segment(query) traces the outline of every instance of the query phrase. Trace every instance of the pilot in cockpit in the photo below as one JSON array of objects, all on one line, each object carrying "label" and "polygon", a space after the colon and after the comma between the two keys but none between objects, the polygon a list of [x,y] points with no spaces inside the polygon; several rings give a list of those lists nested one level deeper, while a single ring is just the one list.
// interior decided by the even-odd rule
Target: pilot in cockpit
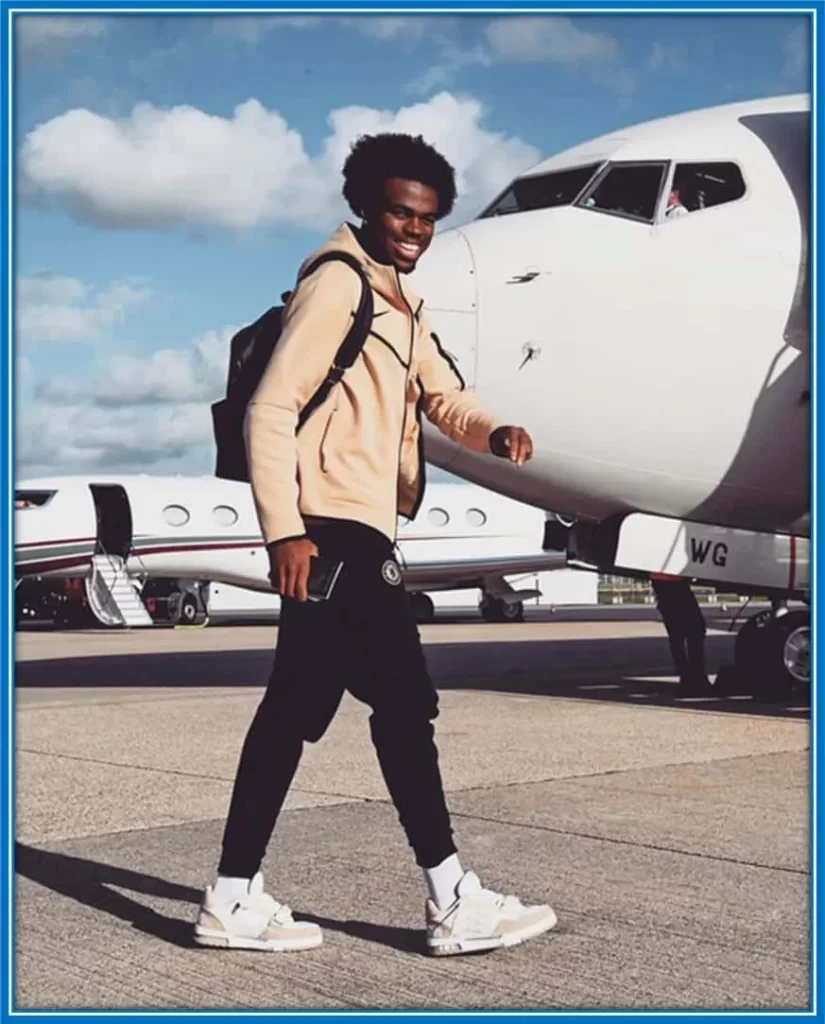
[{"label": "pilot in cockpit", "polygon": [[681,199],[680,190],[674,183],[669,196],[665,213],[665,217],[669,219],[681,216],[690,212],[687,206],[684,205]]}]

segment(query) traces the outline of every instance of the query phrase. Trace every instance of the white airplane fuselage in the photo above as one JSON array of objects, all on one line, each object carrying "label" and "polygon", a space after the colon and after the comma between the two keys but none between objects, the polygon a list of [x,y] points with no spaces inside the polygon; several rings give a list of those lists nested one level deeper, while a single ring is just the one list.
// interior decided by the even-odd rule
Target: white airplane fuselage
[{"label": "white airplane fuselage", "polygon": [[[16,484],[15,575],[75,577],[88,573],[96,553],[121,558],[126,572],[140,578],[180,578],[220,582],[270,594],[269,565],[249,484],[209,477],[101,474],[23,480]],[[417,519],[399,528],[397,552],[408,590],[433,590],[477,586],[480,580],[558,569],[564,561],[560,554],[541,550],[544,517],[538,510],[479,488],[436,483],[427,487],[426,500]]]},{"label": "white airplane fuselage", "polygon": [[[508,194],[487,215],[437,237],[410,281],[424,300],[441,343],[485,405],[506,422],[525,426],[535,441],[535,458],[523,468],[461,449],[427,426],[425,430],[427,459],[460,476],[511,497],[574,518],[602,520],[635,512],[741,530],[807,536],[809,500],[809,381],[808,270],[809,98],[786,97],[690,113],[632,128],[578,146],[537,166],[513,185],[524,188],[546,176],[550,195],[556,173],[590,167],[593,174],[567,204],[510,212]],[[715,168],[720,168],[734,197],[672,219],[664,213],[675,175],[707,182],[707,194],[713,196]],[[610,193],[606,178],[615,171],[614,182],[657,180],[655,197],[631,195],[626,209],[600,209],[592,197]],[[742,195],[732,188],[741,173]]]}]

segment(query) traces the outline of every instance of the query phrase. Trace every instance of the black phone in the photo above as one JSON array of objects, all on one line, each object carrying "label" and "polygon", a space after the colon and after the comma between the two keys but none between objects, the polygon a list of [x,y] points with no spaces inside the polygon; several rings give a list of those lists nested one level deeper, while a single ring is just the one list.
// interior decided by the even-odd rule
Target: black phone
[{"label": "black phone", "polygon": [[330,598],[344,565],[343,561],[322,555],[310,557],[310,570],[307,585],[307,596],[309,601],[319,602]]}]

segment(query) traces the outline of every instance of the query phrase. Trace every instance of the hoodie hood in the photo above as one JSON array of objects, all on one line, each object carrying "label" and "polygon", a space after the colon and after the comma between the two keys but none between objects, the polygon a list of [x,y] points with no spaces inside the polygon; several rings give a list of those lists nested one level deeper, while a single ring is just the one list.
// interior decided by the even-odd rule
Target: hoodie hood
[{"label": "hoodie hood", "polygon": [[299,276],[311,262],[321,255],[331,251],[344,251],[354,256],[361,264],[372,289],[392,305],[397,305],[399,290],[414,313],[418,312],[422,303],[420,297],[414,293],[394,265],[381,263],[370,257],[359,243],[354,230],[348,223],[344,223],[334,232],[332,236],[311,254],[301,265]]}]

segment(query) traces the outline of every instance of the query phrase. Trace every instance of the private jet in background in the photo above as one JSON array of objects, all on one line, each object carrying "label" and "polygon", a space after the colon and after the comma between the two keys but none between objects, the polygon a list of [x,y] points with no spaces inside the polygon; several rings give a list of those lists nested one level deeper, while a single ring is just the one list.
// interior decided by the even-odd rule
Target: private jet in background
[{"label": "private jet in background", "polygon": [[809,616],[805,608],[788,612],[786,598],[809,599],[809,303],[810,103],[803,94],[699,110],[634,126],[575,146],[520,175],[473,221],[437,236],[412,278],[444,348],[487,407],[507,422],[523,424],[533,436],[536,456],[523,468],[460,448],[424,422],[426,460],[485,488],[560,515],[559,531],[548,531],[548,544],[564,550],[571,565],[627,576],[670,573],[708,584],[772,597],[773,610],[748,619],[737,637],[737,665],[749,672],[771,665],[779,679],[809,680]]},{"label": "private jet in background", "polygon": [[[15,492],[15,573],[17,579],[83,578],[85,597],[96,618],[105,625],[149,626],[153,621],[141,595],[148,580],[209,581],[271,594],[266,555],[249,484],[209,477],[130,475],[37,478],[18,483]],[[427,592],[467,588],[481,590],[480,612],[486,621],[519,621],[523,616],[523,602],[540,594],[537,589],[515,589],[507,580],[565,567],[565,555],[542,549],[544,513],[476,486],[430,483],[420,516],[400,527],[397,552],[407,589],[412,593],[419,621],[432,619],[435,607]],[[182,596],[187,620],[195,616],[194,597]]]}]

